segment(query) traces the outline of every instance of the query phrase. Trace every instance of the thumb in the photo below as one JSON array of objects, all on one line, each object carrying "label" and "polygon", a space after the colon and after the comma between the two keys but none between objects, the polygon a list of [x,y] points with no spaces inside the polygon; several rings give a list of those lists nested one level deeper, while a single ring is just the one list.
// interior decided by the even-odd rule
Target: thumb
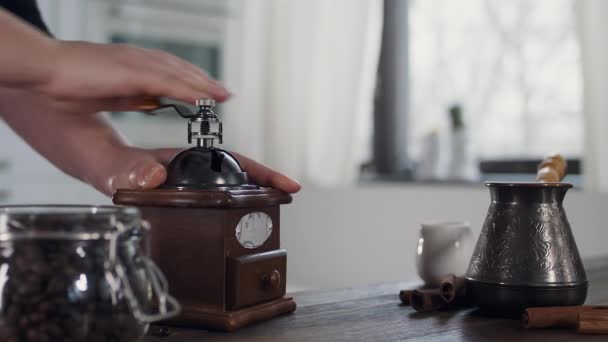
[{"label": "thumb", "polygon": [[106,192],[111,195],[118,189],[124,188],[133,189],[147,189],[156,188],[164,182],[167,174],[165,167],[153,158],[148,156],[137,160],[124,171],[119,171],[108,179]]}]

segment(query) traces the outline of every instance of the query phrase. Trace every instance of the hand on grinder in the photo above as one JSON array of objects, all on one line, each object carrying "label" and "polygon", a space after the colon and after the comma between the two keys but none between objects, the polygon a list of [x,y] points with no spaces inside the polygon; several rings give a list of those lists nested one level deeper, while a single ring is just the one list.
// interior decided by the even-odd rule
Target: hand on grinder
[{"label": "hand on grinder", "polygon": [[[120,166],[112,167],[107,174],[111,174],[112,170],[116,174],[105,177],[105,186],[107,189],[101,191],[111,194],[117,189],[122,188],[141,188],[145,189],[158,187],[164,182],[167,174],[165,167],[173,157],[183,149],[174,148],[156,149],[150,150],[131,148],[124,148],[115,153],[124,155],[119,158],[125,162]],[[290,193],[294,193],[299,191],[301,187],[298,182],[283,174],[251,159],[237,153],[231,152],[232,155],[237,158],[243,169],[248,175],[253,183],[263,186],[272,187]]]},{"label": "hand on grinder", "polygon": [[[103,193],[111,196],[117,188],[155,188],[164,182],[166,175],[165,165],[180,149],[156,149],[150,150],[131,147],[111,126],[101,115],[73,115],[78,110],[82,110],[82,106],[71,107],[65,103],[58,103],[42,96],[19,90],[0,88],[0,113],[6,122],[38,152],[60,169],[70,175],[90,184]],[[291,193],[299,191],[300,186],[297,182],[286,176],[250,159],[235,153],[236,157],[253,182],[263,186],[269,186]]]}]

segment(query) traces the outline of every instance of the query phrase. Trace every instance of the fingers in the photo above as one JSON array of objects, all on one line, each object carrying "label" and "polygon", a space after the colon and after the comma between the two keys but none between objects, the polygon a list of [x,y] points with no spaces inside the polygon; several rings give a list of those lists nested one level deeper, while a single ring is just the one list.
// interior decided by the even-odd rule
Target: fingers
[{"label": "fingers", "polygon": [[[166,168],[156,160],[151,154],[146,151],[140,151],[135,150],[122,156],[130,160],[130,162],[120,163],[117,169],[112,172],[100,190],[110,196],[118,189],[151,189],[160,186],[166,179]],[[124,164],[128,166],[123,168]]]},{"label": "fingers", "polygon": [[[231,152],[239,162],[241,166],[248,174],[253,183],[263,186],[271,187],[290,193],[296,193],[301,189],[301,185],[296,181],[291,178],[264,165],[237,153]],[[164,148],[162,149],[156,149],[151,151],[157,161],[165,165],[167,165],[173,157],[184,149],[170,148]]]},{"label": "fingers", "polygon": [[172,69],[176,69],[176,67],[181,70],[185,71],[189,77],[185,77],[188,79],[192,79],[196,82],[201,82],[207,84],[211,87],[216,89],[219,91],[227,91],[219,82],[215,80],[211,77],[204,71],[198,67],[193,64],[186,61],[180,58],[163,51],[157,50],[159,51],[153,51],[159,56],[159,60],[164,60],[167,65]]},{"label": "fingers", "polygon": [[[193,64],[163,51],[146,49],[120,44],[100,44],[81,42],[63,42],[58,50],[62,52],[52,75],[44,82],[32,86],[32,90],[39,92],[57,100],[68,101],[99,101],[86,104],[92,108],[100,108],[104,110],[123,109],[128,98],[142,96],[167,97],[193,104],[199,98],[212,98],[219,102],[224,101],[231,95],[222,85]],[[106,102],[111,99],[125,99]],[[111,103],[113,107],[105,107]]]},{"label": "fingers", "polygon": [[203,85],[195,88],[190,84],[179,80],[172,75],[168,74],[163,75],[147,74],[144,76],[142,75],[138,80],[134,80],[129,86],[133,89],[138,89],[138,94],[150,96],[166,97],[186,102],[187,103],[194,104],[197,99],[206,98],[212,98],[219,102],[225,101],[229,96],[228,91],[219,91],[207,88]]},{"label": "fingers", "polygon": [[253,182],[259,185],[271,187],[290,193],[296,193],[301,189],[301,185],[297,181],[260,163],[236,153],[231,152],[238,160],[243,168],[248,174]]},{"label": "fingers", "polygon": [[149,150],[134,148],[123,146],[113,152],[113,156],[112,161],[107,169],[100,175],[103,179],[101,183],[92,183],[96,188],[111,197],[117,189],[150,189],[157,188],[165,182],[167,176],[167,172],[165,166],[168,162],[181,149],[173,149],[167,148],[163,149]]},{"label": "fingers", "polygon": [[145,93],[149,95],[158,95],[158,94],[191,103],[200,98],[212,98],[218,101],[224,101],[229,97],[229,93],[221,84],[210,77],[203,71],[199,68],[188,62],[171,54],[158,50],[137,49],[139,54],[136,58],[142,62],[132,65],[140,72],[147,77],[142,78],[132,79],[140,84]]},{"label": "fingers", "polygon": [[[164,183],[167,176],[167,172],[165,167],[174,156],[183,149],[169,148],[146,150],[128,148],[120,154],[120,158],[126,161],[117,163],[114,165],[120,165],[118,169],[111,172],[113,176],[109,177],[101,190],[106,194],[111,195],[118,189],[149,189],[156,188]],[[232,153],[240,163],[243,168],[248,174],[252,182],[261,186],[272,187],[290,193],[297,193],[301,188],[300,184],[296,181],[285,175],[269,168],[260,163],[236,153]]]},{"label": "fingers", "polygon": [[55,100],[54,104],[62,113],[85,114],[96,113],[102,111],[139,111],[143,101],[143,96],[130,96],[132,97],[114,98],[107,98],[87,100],[71,101],[65,101]]}]

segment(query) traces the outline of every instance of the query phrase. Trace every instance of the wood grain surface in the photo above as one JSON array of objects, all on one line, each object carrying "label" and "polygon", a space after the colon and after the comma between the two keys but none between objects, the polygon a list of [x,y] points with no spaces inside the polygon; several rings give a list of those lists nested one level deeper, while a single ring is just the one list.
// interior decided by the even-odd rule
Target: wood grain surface
[{"label": "wood grain surface", "polygon": [[[162,332],[169,335],[164,337],[147,336],[144,342],[172,342],[217,341],[518,341],[549,341],[553,342],[572,341],[608,341],[608,335],[579,335],[576,330],[560,329],[551,329],[525,330],[519,320],[498,319],[481,316],[475,309],[422,314],[414,312],[410,307],[402,306],[398,295],[399,290],[416,285],[409,283],[394,283],[339,290],[316,291],[291,294],[299,305],[295,313],[266,322],[248,327],[233,333],[224,333],[171,328]],[[590,285],[587,304],[608,304],[608,258],[586,260],[587,275]],[[150,333],[155,334],[159,332],[159,327],[154,327]]]}]

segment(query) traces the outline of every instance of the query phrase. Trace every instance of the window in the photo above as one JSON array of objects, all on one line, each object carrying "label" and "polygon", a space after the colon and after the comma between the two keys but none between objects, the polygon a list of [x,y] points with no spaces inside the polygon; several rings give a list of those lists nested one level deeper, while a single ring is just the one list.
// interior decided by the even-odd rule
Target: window
[{"label": "window", "polygon": [[[461,106],[472,154],[479,161],[526,160],[529,165],[535,165],[531,161],[553,152],[559,152],[571,159],[580,159],[583,146],[582,93],[582,73],[576,23],[575,0],[457,0],[409,0],[408,15],[408,32],[399,37],[407,41],[409,62],[402,58],[403,63],[409,63],[407,130],[407,146],[397,146],[406,149],[408,158],[417,162],[425,158],[424,142],[430,131],[438,131],[442,136],[450,130],[449,108],[456,104]],[[512,163],[494,163],[491,168],[502,167],[507,172]],[[449,139],[441,139],[443,148],[449,148]],[[386,0],[385,5],[392,6],[400,0]]]},{"label": "window", "polygon": [[570,156],[580,156],[582,147],[581,90],[581,72],[578,41],[576,31],[574,0],[513,0],[509,1],[491,0],[416,0],[410,2],[411,120],[412,143],[411,151],[414,156],[419,152],[419,141],[425,132],[443,124],[448,119],[447,108],[454,103],[462,103],[465,121],[470,127],[476,152],[480,158],[503,158],[538,157],[556,150]]}]

